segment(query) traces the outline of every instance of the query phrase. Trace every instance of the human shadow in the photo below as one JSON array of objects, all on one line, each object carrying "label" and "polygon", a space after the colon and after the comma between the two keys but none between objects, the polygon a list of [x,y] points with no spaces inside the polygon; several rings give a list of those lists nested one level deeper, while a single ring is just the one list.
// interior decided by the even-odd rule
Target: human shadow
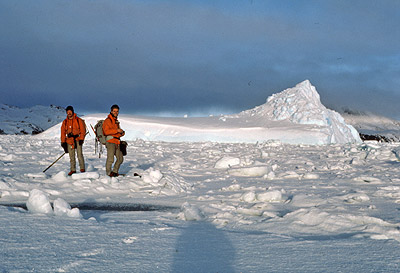
[{"label": "human shadow", "polygon": [[235,257],[235,250],[226,234],[209,223],[201,221],[189,221],[177,240],[175,248],[174,259],[171,270],[171,272],[234,272],[233,262]]}]

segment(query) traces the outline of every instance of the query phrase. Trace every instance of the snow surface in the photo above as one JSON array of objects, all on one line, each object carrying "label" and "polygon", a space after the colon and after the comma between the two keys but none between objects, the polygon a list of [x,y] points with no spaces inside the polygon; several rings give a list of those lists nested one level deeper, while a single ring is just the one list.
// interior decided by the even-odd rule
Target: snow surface
[{"label": "snow surface", "polygon": [[[0,136],[0,203],[8,206],[0,206],[0,272],[7,272],[286,272],[400,272],[400,184],[399,163],[393,151],[400,148],[399,143],[379,143],[375,142],[326,145],[289,145],[273,141],[260,143],[164,142],[137,140],[128,142],[128,153],[121,168],[125,176],[111,178],[105,175],[105,157],[94,153],[94,139],[84,143],[84,153],[88,171],[68,177],[69,159],[65,156],[45,173],[41,172],[63,152],[58,139],[40,139],[36,136]],[[125,208],[145,207],[154,208],[148,211],[121,211]],[[90,210],[82,204],[88,204],[94,208],[102,206],[114,210]],[[28,210],[9,206],[13,204],[26,205]]]},{"label": "snow surface", "polygon": [[[143,117],[127,115],[120,115],[121,128],[125,130],[125,140],[133,140],[140,139],[152,141],[159,141],[180,142],[184,141],[193,142],[199,142],[210,141],[215,142],[238,143],[242,142],[251,143],[262,142],[270,140],[278,140],[283,143],[296,144],[315,144],[356,143],[361,141],[357,131],[351,126],[346,124],[343,118],[338,113],[328,109],[321,104],[319,94],[307,79],[292,88],[287,89],[268,98],[266,103],[253,109],[242,112],[236,115],[229,115],[217,117],[193,118],[169,118]],[[60,125],[58,124],[41,134],[40,138],[59,138]],[[106,118],[107,114],[103,113],[84,116],[87,126],[96,124],[98,120]]]},{"label": "snow surface", "polygon": [[[269,98],[266,104],[236,115],[194,119],[145,118],[121,116],[121,126],[126,130],[127,152],[120,171],[124,176],[109,178],[105,173],[105,154],[94,153],[93,133],[85,142],[83,148],[87,172],[69,176],[69,158],[65,155],[45,173],[41,172],[63,153],[59,138],[60,124],[37,136],[0,136],[0,272],[292,272],[400,272],[400,178],[399,167],[400,143],[361,142],[352,128],[344,123],[341,116],[320,104],[319,97],[309,82],[305,81],[292,89],[288,89]],[[93,124],[107,114],[85,116],[86,124]]]}]

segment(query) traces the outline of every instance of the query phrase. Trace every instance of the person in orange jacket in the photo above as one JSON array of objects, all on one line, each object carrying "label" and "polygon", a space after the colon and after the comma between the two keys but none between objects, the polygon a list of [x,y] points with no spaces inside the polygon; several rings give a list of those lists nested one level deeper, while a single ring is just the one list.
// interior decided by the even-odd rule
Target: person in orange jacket
[{"label": "person in orange jacket", "polygon": [[[120,138],[125,135],[125,131],[120,128],[120,124],[118,120],[119,109],[119,105],[112,105],[110,113],[103,123],[103,133],[106,137],[107,158],[106,163],[106,174],[111,177],[115,177],[119,176],[119,169],[123,161],[123,156],[120,145],[121,143]],[[114,156],[116,157],[116,161],[113,168],[112,167],[114,160]]]},{"label": "person in orange jacket", "polygon": [[61,145],[66,153],[69,153],[70,161],[70,171],[68,174],[69,176],[76,172],[76,166],[75,151],[77,151],[77,155],[80,167],[80,172],[85,172],[85,166],[82,148],[86,134],[86,126],[83,120],[76,115],[72,106],[68,106],[66,109],[67,117],[62,123],[61,128]]}]

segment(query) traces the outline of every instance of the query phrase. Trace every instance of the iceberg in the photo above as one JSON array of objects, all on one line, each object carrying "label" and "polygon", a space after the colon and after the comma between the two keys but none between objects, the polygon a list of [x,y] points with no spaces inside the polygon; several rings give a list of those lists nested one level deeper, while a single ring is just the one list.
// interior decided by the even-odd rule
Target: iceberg
[{"label": "iceberg", "polygon": [[[250,143],[276,141],[289,144],[301,144],[318,145],[344,143],[361,143],[358,132],[350,125],[346,124],[344,119],[339,113],[328,109],[321,103],[319,95],[315,87],[311,85],[310,81],[306,80],[293,87],[268,97],[266,103],[249,110],[233,115],[222,115],[218,117],[170,118],[162,117],[146,117],[120,114],[119,119],[122,127],[125,131],[124,140],[131,140],[142,139],[148,141],[188,142]],[[52,138],[59,137],[59,124],[36,136],[40,138]],[[98,120],[106,118],[107,113],[87,115],[83,117],[87,125],[95,125]],[[93,131],[89,137],[94,138]],[[121,109],[122,114],[125,109]]]}]

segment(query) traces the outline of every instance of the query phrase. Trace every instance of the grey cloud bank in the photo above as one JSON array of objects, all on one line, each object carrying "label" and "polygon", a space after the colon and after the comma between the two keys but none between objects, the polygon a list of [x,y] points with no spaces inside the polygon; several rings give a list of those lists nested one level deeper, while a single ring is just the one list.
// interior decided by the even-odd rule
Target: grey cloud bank
[{"label": "grey cloud bank", "polygon": [[135,114],[188,113],[216,114],[237,112],[262,104],[268,96],[308,79],[315,85],[325,106],[338,108],[344,106],[373,111],[400,119],[399,101],[400,49],[399,14],[400,2],[396,1],[301,1],[244,1],[233,3],[229,1],[105,1],[7,1],[0,1],[0,78],[1,102],[24,107],[39,104],[74,105],[79,112],[108,112],[110,104],[119,103],[122,111]]}]

